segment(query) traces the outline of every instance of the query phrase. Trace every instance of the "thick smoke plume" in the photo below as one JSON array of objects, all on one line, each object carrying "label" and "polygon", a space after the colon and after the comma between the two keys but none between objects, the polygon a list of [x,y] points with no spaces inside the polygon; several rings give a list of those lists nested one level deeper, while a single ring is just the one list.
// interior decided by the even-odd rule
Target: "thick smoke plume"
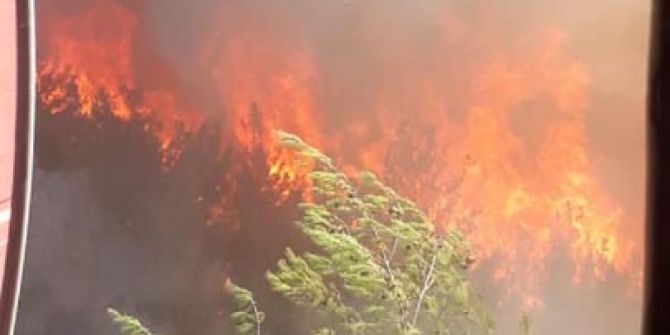
[{"label": "thick smoke plume", "polygon": [[648,8],[630,0],[550,3],[522,0],[496,4],[480,1],[176,1],[40,1],[38,3],[39,108],[36,187],[19,334],[112,332],[103,310],[109,304],[142,317],[158,330],[171,334],[230,332],[225,317],[229,305],[221,290],[226,276],[263,293],[274,334],[292,333],[302,320],[267,291],[262,276],[286,245],[307,247],[289,223],[298,216],[295,205],[303,195],[305,174],[268,140],[267,132],[277,127],[296,133],[335,158],[344,170],[370,169],[418,203],[440,224],[464,227],[478,255],[473,278],[496,313],[502,334],[514,334],[523,313],[528,312],[538,334],[631,334],[639,327],[642,276],[644,173],[644,102]]}]

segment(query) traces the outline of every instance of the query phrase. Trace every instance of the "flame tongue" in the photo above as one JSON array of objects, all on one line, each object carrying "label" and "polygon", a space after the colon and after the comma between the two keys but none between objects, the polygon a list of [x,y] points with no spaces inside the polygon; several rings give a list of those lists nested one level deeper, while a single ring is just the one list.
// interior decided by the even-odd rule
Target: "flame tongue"
[{"label": "flame tongue", "polygon": [[[215,216],[230,212],[236,187],[236,171],[255,168],[263,185],[258,191],[272,196],[277,205],[290,200],[292,195],[309,189],[309,167],[275,145],[270,132],[278,127],[297,134],[336,158],[348,172],[361,168],[373,170],[416,201],[430,213],[437,224],[461,226],[467,231],[479,264],[495,262],[494,278],[524,292],[543,280],[551,254],[566,248],[571,254],[576,282],[586,278],[605,279],[609,271],[633,277],[639,273],[640,245],[624,233],[621,210],[611,204],[596,175],[589,156],[584,115],[588,107],[589,75],[587,68],[566,53],[565,38],[558,30],[543,30],[528,43],[472,60],[462,70],[472,75],[458,81],[460,95],[447,90],[443,79],[459,67],[434,64],[435,73],[427,73],[424,67],[391,58],[384,68],[396,71],[398,78],[376,80],[367,97],[343,87],[332,88],[329,80],[342,84],[328,76],[304,41],[281,39],[257,20],[246,20],[251,13],[229,10],[227,20],[234,30],[222,40],[204,41],[207,59],[216,61],[201,66],[211,68],[212,78],[202,78],[218,90],[218,115],[190,111],[184,92],[175,89],[143,90],[137,87],[134,58],[138,16],[119,2],[93,1],[75,15],[61,16],[50,12],[42,14],[48,34],[41,43],[39,78],[39,98],[46,111],[57,114],[74,105],[80,117],[96,119],[96,103],[103,97],[108,101],[114,117],[123,121],[144,120],[147,132],[156,138],[166,156],[165,168],[180,158],[177,137],[196,132],[207,118],[225,120],[221,142],[234,147],[240,158],[221,178],[228,191],[210,211]],[[464,37],[470,27],[449,14],[440,39],[431,42],[440,56],[455,45],[470,47]],[[348,94],[366,108],[357,114],[337,107],[347,106]],[[526,304],[539,304],[531,291]],[[253,152],[262,153],[263,163],[255,162]],[[215,43],[226,44],[220,51],[210,47]],[[403,49],[392,54],[404,60]]]}]

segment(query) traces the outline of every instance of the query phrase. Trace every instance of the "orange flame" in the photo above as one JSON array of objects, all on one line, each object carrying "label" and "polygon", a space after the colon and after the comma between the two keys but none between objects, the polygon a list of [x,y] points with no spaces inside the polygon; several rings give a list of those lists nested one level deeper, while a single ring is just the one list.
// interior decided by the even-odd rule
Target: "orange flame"
[{"label": "orange flame", "polygon": [[[196,114],[185,112],[173,93],[162,90],[144,90],[139,101],[132,101],[131,93],[137,91],[133,70],[134,35],[138,25],[137,16],[129,9],[120,4],[111,2],[93,1],[90,6],[82,6],[84,12],[74,15],[70,14],[56,15],[40,22],[47,38],[40,43],[40,50],[47,55],[41,57],[38,69],[38,88],[40,101],[46,106],[49,113],[56,114],[63,112],[68,105],[74,102],[81,117],[94,118],[95,103],[102,93],[110,106],[112,115],[122,121],[128,121],[132,118],[143,118],[149,121],[146,125],[147,131],[155,136],[159,142],[164,154],[164,163],[166,167],[180,155],[179,150],[172,145],[179,131],[192,131],[198,128],[203,119]],[[70,89],[74,89],[74,94],[69,94]]]},{"label": "orange flame", "polygon": [[[532,287],[543,280],[552,254],[568,251],[574,263],[574,276],[576,283],[585,279],[606,280],[608,271],[639,279],[641,246],[625,233],[621,209],[611,201],[599,181],[590,158],[584,116],[589,104],[589,69],[566,51],[567,38],[560,30],[546,29],[517,46],[474,61],[478,67],[470,79],[465,80],[460,104],[451,103],[457,99],[445,91],[440,72],[416,72],[414,67],[393,67],[399,77],[378,84],[364,114],[340,119],[334,127],[326,117],[333,108],[323,96],[322,73],[307,43],[275,36],[260,20],[239,20],[250,15],[229,8],[224,21],[240,25],[233,36],[217,36],[202,49],[212,63],[213,82],[220,95],[220,109],[226,120],[223,142],[230,142],[249,159],[232,168],[226,178],[233,178],[233,169],[254,169],[251,153],[260,149],[265,159],[262,175],[266,182],[260,191],[273,194],[278,205],[289,200],[291,195],[310,188],[306,177],[312,168],[278,147],[269,134],[277,127],[295,133],[339,160],[347,171],[363,168],[373,170],[428,211],[437,224],[462,226],[477,253],[477,265],[495,261],[494,279],[528,294],[525,299],[527,307],[542,306]],[[142,91],[141,103],[130,103],[129,92],[138,90],[132,69],[135,29],[140,23],[134,13],[119,3],[97,1],[78,17],[55,18],[46,42],[39,74],[40,98],[50,113],[63,113],[64,101],[73,98],[68,85],[74,86],[81,117],[94,117],[96,96],[104,92],[113,107],[113,115],[122,121],[138,117],[148,118],[147,130],[159,140],[164,151],[168,152],[178,133],[195,131],[204,120],[204,114],[187,113],[177,91]],[[435,48],[445,50],[467,37],[469,27],[450,14]],[[230,201],[225,197],[210,212],[221,216]],[[61,78],[56,85],[47,85],[48,78]],[[211,44],[226,44],[221,50],[211,49]],[[238,191],[231,180],[228,192]],[[452,116],[453,111],[465,115],[461,119]],[[178,151],[168,156],[179,159]]]}]

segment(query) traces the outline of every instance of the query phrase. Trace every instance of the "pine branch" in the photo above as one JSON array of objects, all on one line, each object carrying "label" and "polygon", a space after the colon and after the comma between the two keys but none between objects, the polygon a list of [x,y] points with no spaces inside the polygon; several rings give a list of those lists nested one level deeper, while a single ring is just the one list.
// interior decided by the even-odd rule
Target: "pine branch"
[{"label": "pine branch", "polygon": [[[461,232],[454,228],[438,233],[433,223],[415,203],[401,196],[369,172],[363,172],[354,180],[338,170],[330,158],[292,134],[276,131],[276,136],[280,145],[296,154],[298,163],[309,166],[313,200],[299,205],[303,215],[297,223],[301,231],[312,243],[315,251],[298,254],[288,248],[274,270],[266,272],[266,278],[272,290],[296,305],[306,307],[306,313],[319,312],[325,324],[310,331],[315,335],[351,334],[356,335],[404,335],[472,333],[472,329],[492,330],[492,322],[478,303],[463,273],[473,261],[469,244]],[[260,335],[265,316],[252,292],[227,280],[225,287],[238,308],[229,315],[238,333],[245,335]],[[108,313],[123,335],[153,335],[138,319],[109,308]],[[521,330],[528,334],[530,326],[527,316],[521,323]]]},{"label": "pine branch", "polygon": [[415,305],[414,313],[412,319],[412,325],[415,326],[418,318],[425,295],[434,283],[435,279],[433,275],[433,272],[435,268],[436,258],[436,254],[433,255],[431,262],[427,270],[421,287],[420,292]]},{"label": "pine branch", "polygon": [[153,335],[153,333],[148,329],[136,318],[126,314],[123,314],[114,309],[110,307],[107,311],[111,318],[114,324],[116,324],[119,328],[120,333],[123,335]]},{"label": "pine branch", "polygon": [[[436,233],[432,222],[413,202],[399,195],[368,172],[361,173],[355,181],[337,169],[330,158],[292,134],[278,131],[274,134],[280,145],[296,154],[297,163],[310,167],[312,202],[300,204],[303,214],[297,225],[317,249],[316,253],[297,254],[287,248],[285,256],[278,262],[276,272],[269,271],[266,276],[271,288],[295,304],[326,313],[329,324],[311,332],[318,335],[331,335],[341,331],[346,334],[363,335],[381,334],[414,335],[428,333],[443,334],[488,325],[477,321],[484,318],[470,318],[470,311],[481,312],[473,306],[469,287],[460,272],[466,270],[472,260],[469,246],[458,230],[453,229],[441,234]],[[240,333],[244,335],[259,335],[262,318],[251,292],[234,286],[239,292],[233,294],[241,310],[231,315]],[[427,313],[430,319],[420,318]],[[425,324],[424,320],[431,320],[432,324]]]},{"label": "pine branch", "polygon": [[252,292],[234,284],[228,279],[225,284],[225,288],[234,299],[238,307],[238,311],[232,313],[231,318],[235,326],[240,333],[244,335],[261,335],[261,325],[264,320],[264,313],[260,311],[257,303],[253,296]]}]

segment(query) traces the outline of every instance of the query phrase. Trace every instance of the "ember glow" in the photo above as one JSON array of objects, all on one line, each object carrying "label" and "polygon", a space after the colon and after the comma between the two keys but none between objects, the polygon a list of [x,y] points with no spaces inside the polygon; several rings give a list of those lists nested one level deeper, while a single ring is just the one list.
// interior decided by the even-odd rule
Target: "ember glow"
[{"label": "ember glow", "polygon": [[[318,24],[291,19],[303,14],[281,12],[280,6],[221,2],[206,19],[207,32],[194,35],[189,60],[171,61],[141,45],[149,35],[166,32],[147,28],[150,9],[123,1],[69,1],[64,10],[58,1],[42,1],[40,5],[39,100],[49,113],[58,114],[74,103],[80,116],[101,123],[106,121],[96,117],[96,101],[106,99],[113,108],[112,115],[122,121],[142,120],[147,133],[161,143],[166,171],[180,158],[180,137],[191,135],[212,119],[222,124],[221,142],[239,157],[219,181],[227,189],[210,209],[210,224],[237,224],[233,199],[240,188],[235,179],[236,171],[255,170],[260,196],[273,198],[277,205],[296,201],[295,194],[308,197],[310,167],[278,149],[270,135],[275,128],[291,131],[335,158],[346,171],[372,170],[428,211],[437,225],[463,227],[477,255],[475,267],[519,300],[520,309],[542,308],[542,291],[555,255],[569,254],[574,285],[597,285],[614,277],[625,278],[631,299],[639,299],[642,287],[642,222],[624,213],[624,206],[610,195],[598,171],[589,142],[588,111],[595,108],[591,98],[594,85],[590,64],[578,57],[571,45],[571,35],[559,25],[533,22],[513,32],[486,30],[510,23],[499,7],[479,3],[467,8],[446,3],[415,9],[430,20],[414,30],[412,18],[389,19],[393,14],[380,3],[351,1],[340,5],[323,5],[348,19],[357,31],[319,31]],[[163,67],[152,63],[164,64],[199,75],[193,82],[178,82],[179,74],[160,72]],[[321,12],[318,20],[334,20]],[[303,4],[309,12],[319,6]],[[333,36],[331,41],[322,41],[321,35]],[[198,96],[193,90],[212,92]],[[226,154],[212,151],[213,158]],[[263,156],[262,165],[254,157]]]}]

